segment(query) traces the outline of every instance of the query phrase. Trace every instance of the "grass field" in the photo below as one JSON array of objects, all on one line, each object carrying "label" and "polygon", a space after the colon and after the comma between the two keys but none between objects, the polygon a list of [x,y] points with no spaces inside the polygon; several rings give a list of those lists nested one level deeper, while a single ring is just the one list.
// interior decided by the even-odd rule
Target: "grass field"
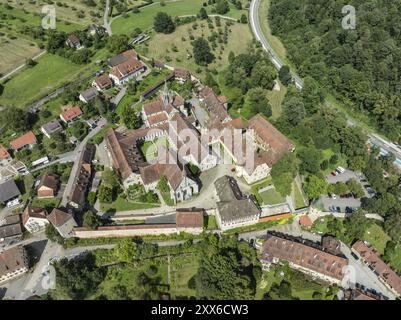
[{"label": "grass field", "polygon": [[158,155],[158,146],[162,146],[168,149],[169,144],[167,138],[165,137],[161,137],[163,138],[158,138],[152,141],[146,141],[141,148],[141,150],[145,157],[147,161],[151,161],[156,159]]},{"label": "grass field", "polygon": [[285,198],[280,195],[275,189],[276,188],[272,188],[259,194],[263,202],[263,204],[273,205],[283,203],[285,202]]},{"label": "grass field", "polygon": [[5,74],[13,69],[17,66],[24,64],[27,58],[31,58],[38,54],[41,50],[37,47],[35,43],[29,41],[22,38],[12,39],[8,38],[5,36],[0,36],[0,74]]},{"label": "grass field", "polygon": [[39,15],[41,12],[44,5],[54,5],[56,12],[56,17],[59,22],[75,24],[85,26],[93,23],[97,23],[101,21],[103,16],[103,9],[101,5],[101,1],[94,1],[97,5],[94,7],[87,6],[83,1],[73,0],[61,0],[52,2],[43,0],[24,1],[18,0],[0,0],[0,3],[7,3],[16,8],[27,11],[39,19]]},{"label": "grass field", "polygon": [[161,206],[158,204],[145,203],[135,202],[130,202],[121,197],[118,197],[115,201],[109,204],[105,203],[101,203],[101,209],[103,212],[114,211],[122,211],[137,210],[142,209],[155,208]]},{"label": "grass field", "polygon": [[280,90],[278,91],[274,90],[270,91],[268,91],[267,98],[272,108],[272,118],[275,119],[279,118],[282,112],[282,103],[285,96],[287,92],[287,88],[279,82]]},{"label": "grass field", "polygon": [[295,209],[303,208],[303,207],[307,206],[307,202],[306,204],[302,195],[301,191],[295,181],[294,181],[292,185],[293,195],[295,205]]},{"label": "grass field", "polygon": [[[191,44],[190,35],[196,38],[204,36],[206,38],[211,35],[213,31],[206,22],[197,21],[198,27],[194,30],[194,23],[187,24],[177,27],[176,31],[171,34],[154,34],[149,42],[136,47],[138,52],[149,58],[161,60],[168,64],[189,69],[189,70],[198,75],[199,67],[195,62],[193,56],[193,49]],[[213,52],[216,58],[213,63],[209,64],[208,68],[220,71],[224,70],[228,64],[228,56],[231,51],[237,54],[246,52],[249,44],[252,40],[252,35],[248,25],[244,24],[235,23],[230,28],[227,44],[222,43],[217,45],[217,47]],[[221,22],[223,31],[227,21],[223,20]],[[217,31],[216,26],[214,30]]]},{"label": "grass field", "polygon": [[388,241],[390,241],[390,238],[378,224],[374,223],[372,223],[370,227],[366,230],[363,240],[369,242],[376,251],[381,255],[384,253],[384,250]]},{"label": "grass field", "polygon": [[[72,81],[76,81],[92,74],[98,68],[94,62],[87,65],[78,65],[73,63],[67,59],[59,56],[46,53],[37,60],[38,64],[31,68],[27,68],[8,81],[5,85],[3,93],[0,97],[0,105],[9,106],[25,106],[34,101],[39,99],[47,94],[64,85]],[[94,57],[92,57],[92,61],[104,58],[108,51],[104,49],[98,51]]]},{"label": "grass field", "polygon": [[[201,0],[177,0],[173,2],[165,1],[165,5],[161,6],[159,2],[155,2],[153,5],[140,9],[140,13],[129,13],[128,15],[119,17],[112,21],[111,27],[114,34],[125,34],[129,35],[133,32],[135,28],[139,28],[143,30],[149,29],[153,27],[154,18],[158,12],[164,12],[174,17],[188,15],[196,15],[202,6],[207,1]],[[242,14],[248,12],[244,9],[242,10],[238,10],[230,3],[230,11],[224,15],[237,19],[240,18]],[[212,6],[207,6],[206,9],[210,15]]]}]

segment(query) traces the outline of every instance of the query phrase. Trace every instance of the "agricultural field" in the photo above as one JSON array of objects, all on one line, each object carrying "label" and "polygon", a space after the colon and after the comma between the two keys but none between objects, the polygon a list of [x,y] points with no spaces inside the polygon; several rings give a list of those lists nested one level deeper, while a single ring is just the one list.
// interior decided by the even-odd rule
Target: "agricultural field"
[{"label": "agricultural field", "polygon": [[[86,65],[78,65],[63,57],[46,53],[37,60],[37,65],[31,68],[28,68],[16,75],[5,84],[3,93],[0,97],[0,105],[9,106],[26,106],[33,101],[39,99],[48,93],[73,80],[83,79],[93,74],[99,68],[94,62]],[[98,51],[92,59],[92,61],[99,59],[103,59],[108,52],[104,49]]]},{"label": "agricultural field", "polygon": [[[165,5],[161,7],[160,2],[156,2],[153,4],[140,9],[138,13],[131,13],[114,18],[111,25],[113,33],[118,34],[125,34],[130,35],[136,27],[145,30],[152,29],[154,18],[158,12],[165,12],[173,17],[177,17],[189,15],[196,15],[206,1],[202,0],[175,0],[173,1],[164,1]],[[241,15],[247,13],[247,9],[238,10],[230,3],[230,11],[225,14],[225,16],[236,19],[240,19]],[[205,7],[209,15],[211,13],[212,5]],[[243,1],[243,4],[247,3],[247,1]]]},{"label": "agricultural field", "polygon": [[39,18],[42,11],[43,6],[51,4],[55,7],[57,21],[69,24],[76,24],[82,26],[86,26],[92,23],[98,23],[102,21],[104,9],[103,8],[103,1],[92,1],[96,6],[88,6],[84,1],[78,0],[61,0],[53,2],[42,0],[0,0],[0,3],[6,3],[9,5],[33,14]]},{"label": "agricultural field", "polygon": [[[209,26],[207,22],[199,20],[189,24],[178,26],[174,32],[170,34],[152,34],[152,38],[149,42],[140,45],[135,48],[138,52],[147,57],[157,59],[163,61],[167,64],[171,64],[178,67],[186,68],[195,74],[199,74],[199,67],[195,62],[193,56],[193,49],[191,43],[191,39],[195,39],[199,37],[203,37],[208,38],[214,32],[219,31],[214,18],[212,19],[213,31]],[[233,23],[229,28],[227,44],[222,43],[218,43],[213,52],[215,59],[212,63],[208,65],[208,68],[220,71],[224,70],[228,64],[228,57],[230,52],[236,54],[245,53],[252,40],[252,34],[247,24]],[[221,30],[223,30],[227,24],[227,20],[221,19]]]},{"label": "agricultural field", "polygon": [[36,55],[41,51],[36,44],[28,40],[21,38],[11,39],[7,36],[3,35],[4,36],[0,36],[0,74],[5,74],[10,71],[15,67],[20,65],[24,63],[26,59],[32,58]]}]

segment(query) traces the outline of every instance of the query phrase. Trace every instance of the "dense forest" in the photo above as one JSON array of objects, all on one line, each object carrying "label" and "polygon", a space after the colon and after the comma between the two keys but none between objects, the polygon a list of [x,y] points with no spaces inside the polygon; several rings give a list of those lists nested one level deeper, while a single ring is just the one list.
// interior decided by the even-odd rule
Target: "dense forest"
[{"label": "dense forest", "polygon": [[[273,34],[279,37],[285,46],[290,60],[294,65],[301,76],[309,76],[315,79],[323,89],[332,94],[338,99],[349,109],[358,110],[369,115],[371,122],[390,138],[400,142],[401,123],[401,0],[354,0],[350,2],[343,0],[272,0],[269,15],[269,19]],[[342,28],[342,7],[349,4],[353,5],[356,10],[356,29],[346,30]]]}]

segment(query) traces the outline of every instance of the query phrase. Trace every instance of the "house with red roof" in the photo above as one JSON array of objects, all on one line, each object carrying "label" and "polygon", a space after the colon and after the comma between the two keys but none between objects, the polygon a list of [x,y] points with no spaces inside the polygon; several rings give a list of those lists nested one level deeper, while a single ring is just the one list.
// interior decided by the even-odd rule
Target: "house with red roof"
[{"label": "house with red roof", "polygon": [[64,123],[69,124],[76,120],[82,115],[82,110],[77,106],[75,106],[66,110],[60,114],[60,118]]},{"label": "house with red roof", "polygon": [[37,139],[33,132],[31,131],[30,131],[25,134],[11,141],[10,144],[13,149],[17,151],[25,147],[30,149],[35,145],[38,143]]},{"label": "house with red roof", "polygon": [[12,159],[7,149],[0,145],[0,167],[6,166]]}]

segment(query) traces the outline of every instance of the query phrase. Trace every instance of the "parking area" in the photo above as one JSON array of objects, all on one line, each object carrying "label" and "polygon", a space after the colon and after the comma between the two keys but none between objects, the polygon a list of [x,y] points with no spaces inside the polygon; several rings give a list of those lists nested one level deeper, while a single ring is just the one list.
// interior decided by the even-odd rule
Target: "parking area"
[{"label": "parking area", "polygon": [[[326,195],[322,196],[321,199],[325,211],[335,212],[339,212],[351,214],[361,207],[361,198],[354,198],[351,194],[343,196],[335,195],[334,196]],[[326,180],[329,184],[344,183],[348,182],[349,180],[354,179],[360,183],[362,187],[364,192],[364,196],[362,198],[372,198],[375,194],[374,190],[371,187],[365,177],[362,173],[358,173],[348,169],[336,170],[338,171],[333,172],[326,176]]]}]

